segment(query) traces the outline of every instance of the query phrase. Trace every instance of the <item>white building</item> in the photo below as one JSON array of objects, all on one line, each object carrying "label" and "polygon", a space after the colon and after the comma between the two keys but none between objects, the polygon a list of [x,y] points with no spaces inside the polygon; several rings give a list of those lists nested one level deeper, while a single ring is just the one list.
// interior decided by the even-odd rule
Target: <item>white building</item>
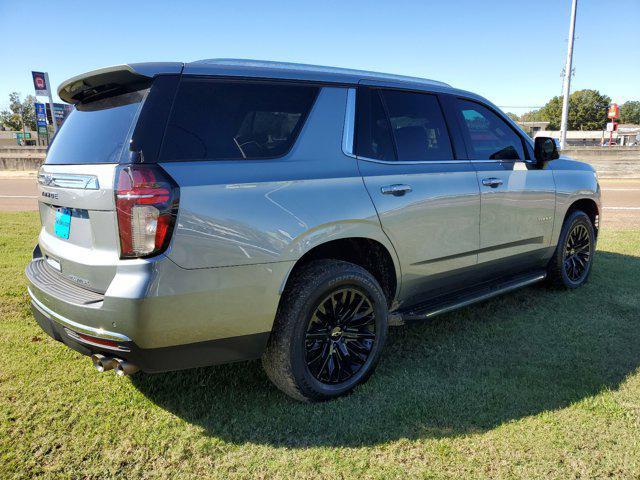
[{"label": "white building", "polygon": [[[604,130],[599,131],[567,131],[567,145],[572,147],[579,146],[597,146],[609,143],[610,133]],[[627,146],[640,144],[640,125],[620,124],[615,132],[611,136],[613,142],[617,145]],[[546,130],[539,130],[534,133],[533,137],[542,136],[560,139],[560,130],[550,131]]]}]

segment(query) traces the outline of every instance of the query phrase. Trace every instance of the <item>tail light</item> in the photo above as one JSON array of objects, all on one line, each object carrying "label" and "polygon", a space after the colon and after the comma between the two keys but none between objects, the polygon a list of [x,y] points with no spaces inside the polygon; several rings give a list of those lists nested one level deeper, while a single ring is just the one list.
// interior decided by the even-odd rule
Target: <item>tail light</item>
[{"label": "tail light", "polygon": [[115,198],[119,232],[121,258],[136,258],[153,256],[166,250],[170,241],[177,215],[179,199],[179,189],[173,180],[159,166],[153,165],[132,164],[118,167],[116,174]]}]

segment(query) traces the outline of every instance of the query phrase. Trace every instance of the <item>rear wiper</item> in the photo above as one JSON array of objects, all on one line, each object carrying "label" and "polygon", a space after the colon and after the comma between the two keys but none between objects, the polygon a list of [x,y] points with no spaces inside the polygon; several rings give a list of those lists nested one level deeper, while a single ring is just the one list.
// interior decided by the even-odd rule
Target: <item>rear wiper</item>
[{"label": "rear wiper", "polygon": [[237,137],[233,137],[233,140],[241,154],[244,160],[245,159],[248,158],[247,157],[244,151],[239,143],[236,138]]}]

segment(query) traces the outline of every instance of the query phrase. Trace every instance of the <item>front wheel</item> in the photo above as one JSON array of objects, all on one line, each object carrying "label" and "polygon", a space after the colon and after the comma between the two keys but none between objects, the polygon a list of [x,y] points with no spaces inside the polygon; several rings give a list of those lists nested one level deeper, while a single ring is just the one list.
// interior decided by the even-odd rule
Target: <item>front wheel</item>
[{"label": "front wheel", "polygon": [[584,284],[589,277],[595,252],[595,233],[593,225],[587,214],[579,210],[570,213],[563,226],[555,253],[548,266],[548,279],[550,284],[555,287],[576,288]]},{"label": "front wheel", "polygon": [[291,397],[304,401],[319,401],[337,397],[350,391],[369,377],[376,366],[387,332],[387,303],[381,287],[372,275],[361,267],[347,262],[334,260],[319,260],[306,265],[291,281],[284,294],[277,315],[272,333],[262,360],[265,371],[274,384]]}]

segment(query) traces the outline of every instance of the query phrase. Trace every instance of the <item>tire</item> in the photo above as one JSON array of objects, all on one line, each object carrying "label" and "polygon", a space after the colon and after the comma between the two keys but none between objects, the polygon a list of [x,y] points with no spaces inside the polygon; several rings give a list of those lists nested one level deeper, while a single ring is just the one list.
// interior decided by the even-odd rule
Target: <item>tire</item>
[{"label": "tire", "polygon": [[587,214],[580,210],[570,212],[563,225],[556,250],[548,265],[547,276],[548,283],[553,287],[573,289],[582,286],[589,278],[595,252],[596,237],[593,225]]},{"label": "tire", "polygon": [[263,367],[271,381],[281,390],[292,398],[306,402],[323,401],[344,395],[368,379],[375,369],[387,334],[387,301],[379,284],[371,274],[361,267],[344,261],[332,260],[318,260],[310,263],[297,273],[285,291],[278,310],[271,335],[262,359]]}]

